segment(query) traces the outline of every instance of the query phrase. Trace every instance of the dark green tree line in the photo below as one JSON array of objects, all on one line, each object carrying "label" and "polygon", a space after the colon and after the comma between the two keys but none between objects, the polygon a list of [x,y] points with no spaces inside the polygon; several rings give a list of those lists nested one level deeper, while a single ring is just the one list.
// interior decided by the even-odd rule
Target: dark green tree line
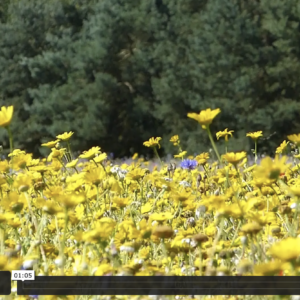
[{"label": "dark green tree line", "polygon": [[[16,112],[13,127],[16,145],[38,155],[45,153],[40,147],[41,143],[54,138],[57,134],[71,130],[76,132],[72,146],[76,150],[81,151],[95,145],[101,146],[105,152],[113,152],[118,156],[130,155],[134,152],[152,153],[141,144],[151,136],[163,136],[164,153],[173,152],[173,147],[168,141],[171,135],[179,133],[185,149],[192,153],[208,150],[208,140],[201,127],[186,117],[188,112],[220,107],[222,112],[212,127],[214,133],[227,127],[235,131],[230,150],[249,149],[251,145],[245,136],[248,131],[264,130],[265,137],[276,132],[271,138],[261,142],[260,148],[264,151],[270,151],[291,133],[297,133],[300,129],[299,118],[300,10],[297,0],[275,1],[231,0],[221,1],[191,0],[134,0],[87,1],[75,0],[6,0],[0,6],[0,105],[14,104]],[[4,132],[0,131],[0,136],[4,142]]]}]

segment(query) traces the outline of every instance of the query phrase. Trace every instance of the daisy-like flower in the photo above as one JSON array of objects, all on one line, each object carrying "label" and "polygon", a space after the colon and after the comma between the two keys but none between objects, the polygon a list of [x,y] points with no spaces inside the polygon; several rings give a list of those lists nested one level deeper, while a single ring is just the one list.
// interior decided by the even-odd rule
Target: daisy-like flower
[{"label": "daisy-like flower", "polygon": [[97,146],[98,147],[93,147],[89,150],[88,151],[84,151],[79,157],[85,159],[89,159],[89,160],[93,159],[96,155],[100,153],[100,150],[101,148]]},{"label": "daisy-like flower", "polygon": [[64,133],[56,136],[56,138],[60,140],[65,141],[69,140],[74,133],[75,132],[70,131],[70,132],[67,133],[67,132]]},{"label": "daisy-like flower", "polygon": [[295,134],[291,135],[287,136],[287,138],[293,143],[297,145],[295,146],[299,146],[300,144],[300,134]]},{"label": "daisy-like flower", "polygon": [[149,147],[154,147],[158,146],[159,148],[161,147],[159,143],[159,141],[163,138],[159,137],[157,137],[155,138],[153,137],[148,140],[150,141],[145,141],[143,144],[144,146]]},{"label": "daisy-like flower", "polygon": [[252,138],[253,140],[257,140],[258,138],[263,136],[262,131],[259,131],[255,132],[247,133],[247,135],[245,136]]},{"label": "daisy-like flower", "polygon": [[170,142],[172,142],[174,146],[180,145],[178,144],[180,143],[179,136],[177,135],[175,135],[171,137]]},{"label": "daisy-like flower", "polygon": [[289,237],[273,245],[270,249],[270,254],[274,257],[282,260],[283,261],[289,261],[294,260],[298,258],[300,254],[300,238],[295,238]]},{"label": "daisy-like flower", "polygon": [[58,144],[59,140],[54,140],[56,141],[52,141],[45,143],[44,143],[40,146],[51,148],[53,148]]},{"label": "daisy-like flower", "polygon": [[183,151],[181,152],[177,155],[174,155],[174,158],[182,158],[186,155],[187,151]]},{"label": "daisy-like flower", "polygon": [[290,142],[285,141],[284,140],[276,150],[276,154],[282,154],[287,147],[289,143]]},{"label": "daisy-like flower", "polygon": [[183,169],[192,170],[196,168],[198,164],[196,160],[185,159],[185,161],[184,159],[181,163],[181,166]]},{"label": "daisy-like flower", "polygon": [[195,120],[202,125],[202,128],[205,129],[211,124],[213,120],[221,111],[218,107],[218,109],[211,110],[209,107],[208,109],[200,111],[200,113],[199,114],[195,113],[188,113],[188,117],[193,119]]},{"label": "daisy-like flower", "polygon": [[26,152],[19,149],[15,149],[12,153],[8,154],[8,157],[12,157],[22,154],[26,154]]},{"label": "daisy-like flower", "polygon": [[76,159],[66,164],[66,167],[69,168],[75,168],[77,164],[79,159]]},{"label": "daisy-like flower", "polygon": [[239,162],[245,158],[247,154],[243,151],[244,152],[233,153],[233,152],[225,154],[224,156],[223,154],[223,158],[228,162],[236,166]]},{"label": "daisy-like flower", "polygon": [[103,162],[106,158],[107,160],[107,154],[106,153],[102,153],[98,155],[97,154],[94,160],[96,163],[100,163]]},{"label": "daisy-like flower", "polygon": [[216,133],[216,136],[219,141],[219,138],[224,137],[226,142],[228,141],[228,136],[230,135],[232,138],[232,134],[234,131],[232,130],[228,131],[228,129],[227,127],[224,131],[220,131]]},{"label": "daisy-like flower", "polygon": [[271,180],[277,180],[281,174],[285,173],[285,171],[289,168],[289,164],[287,162],[287,158],[286,156],[279,158],[277,155],[274,160],[269,157],[262,159],[261,164],[261,165],[256,168],[255,173],[255,179],[262,178],[268,179]]},{"label": "daisy-like flower", "polygon": [[205,165],[207,161],[209,158],[209,153],[203,153],[197,156],[196,156],[195,160],[199,163],[197,164],[204,165]]},{"label": "daisy-like flower", "polygon": [[4,107],[1,107],[0,116],[0,126],[3,127],[8,127],[10,124],[13,116],[14,108],[13,106],[6,107],[2,106]]}]

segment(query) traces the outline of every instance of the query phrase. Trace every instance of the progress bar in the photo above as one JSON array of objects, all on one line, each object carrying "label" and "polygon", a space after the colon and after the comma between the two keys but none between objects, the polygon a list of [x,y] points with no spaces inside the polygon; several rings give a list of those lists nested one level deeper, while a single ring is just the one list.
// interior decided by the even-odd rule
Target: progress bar
[{"label": "progress bar", "polygon": [[300,277],[290,276],[285,277],[279,276],[261,276],[257,277],[249,276],[149,276],[89,276],[85,277],[81,276],[36,276],[34,281],[18,281],[17,286],[17,291],[18,295],[300,295]]}]

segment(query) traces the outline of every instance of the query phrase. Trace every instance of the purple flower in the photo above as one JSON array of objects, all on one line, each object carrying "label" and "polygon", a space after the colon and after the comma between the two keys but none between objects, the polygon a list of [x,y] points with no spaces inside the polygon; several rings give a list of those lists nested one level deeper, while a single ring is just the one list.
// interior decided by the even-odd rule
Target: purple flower
[{"label": "purple flower", "polygon": [[192,170],[196,168],[198,163],[197,162],[196,160],[194,160],[186,159],[181,162],[181,167],[184,169]]}]

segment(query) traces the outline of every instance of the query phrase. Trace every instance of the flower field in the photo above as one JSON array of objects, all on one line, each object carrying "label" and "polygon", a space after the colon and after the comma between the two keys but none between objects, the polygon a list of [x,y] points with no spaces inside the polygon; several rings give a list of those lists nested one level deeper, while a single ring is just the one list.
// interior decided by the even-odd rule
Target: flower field
[{"label": "flower field", "polygon": [[[221,275],[288,276],[300,274],[299,204],[300,189],[298,148],[300,144],[300,135],[292,135],[277,148],[275,158],[265,157],[257,166],[257,140],[263,136],[262,132],[249,133],[246,138],[252,138],[254,147],[254,164],[248,164],[246,152],[232,153],[227,151],[227,142],[234,132],[225,130],[216,134],[219,143],[224,143],[224,154],[219,155],[210,126],[221,110],[207,110],[187,115],[197,121],[207,132],[218,160],[212,163],[207,152],[190,158],[181,146],[179,136],[173,136],[170,141],[179,151],[170,164],[160,161],[160,167],[148,170],[148,162],[135,156],[131,164],[115,165],[99,147],[94,147],[74,158],[71,147],[74,132],[66,132],[57,136],[56,140],[41,145],[49,148],[49,157],[41,159],[33,159],[31,155],[22,150],[13,148],[13,135],[9,127],[13,114],[13,107],[2,107],[0,114],[0,126],[7,130],[10,141],[11,150],[8,159],[0,161],[0,270],[34,269],[36,275],[84,275],[88,276],[117,275],[152,276],[158,275],[197,276]],[[240,296],[194,296],[200,299],[261,299],[264,297]],[[144,143],[145,147],[151,147],[157,157],[161,138],[153,138]],[[152,299],[149,297],[132,297],[119,296],[115,299]],[[89,296],[68,296],[68,299],[97,299]],[[13,293],[7,299],[30,299]],[[40,296],[39,299],[55,299],[59,297]],[[160,299],[175,299],[174,297],[161,296]],[[176,299],[191,299],[186,295]],[[290,164],[286,155],[293,156]]]}]

